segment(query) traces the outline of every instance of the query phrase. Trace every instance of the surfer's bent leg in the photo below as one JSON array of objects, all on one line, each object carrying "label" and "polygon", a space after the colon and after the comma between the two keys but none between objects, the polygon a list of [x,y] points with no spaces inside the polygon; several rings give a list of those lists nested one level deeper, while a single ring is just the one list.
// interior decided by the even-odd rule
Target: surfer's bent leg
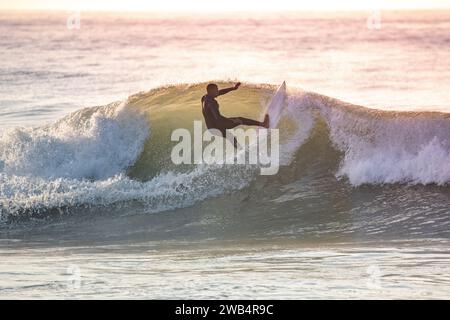
[{"label": "surfer's bent leg", "polygon": [[223,127],[219,129],[222,134],[222,135],[224,139],[228,139],[234,146],[235,149],[239,148],[238,147],[237,139],[230,133],[228,133],[228,137],[226,131],[227,129],[231,129],[239,125],[237,124],[233,126],[229,125],[225,128],[226,127]]},{"label": "surfer's bent leg", "polygon": [[266,116],[264,122],[262,122],[254,120],[248,118],[240,117],[231,118],[229,119],[237,120],[241,125],[256,126],[268,127],[268,116]]},{"label": "surfer's bent leg", "polygon": [[261,122],[254,120],[242,117],[241,117],[230,118],[238,121],[240,125],[258,126],[261,126],[262,124]]}]

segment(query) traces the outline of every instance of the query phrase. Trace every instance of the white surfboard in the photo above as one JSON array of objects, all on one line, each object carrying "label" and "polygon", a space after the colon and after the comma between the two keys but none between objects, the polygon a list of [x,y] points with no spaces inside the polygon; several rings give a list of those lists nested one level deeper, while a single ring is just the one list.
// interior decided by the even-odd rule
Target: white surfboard
[{"label": "white surfboard", "polygon": [[276,128],[280,119],[283,110],[286,104],[286,85],[285,80],[276,91],[267,107],[265,112],[264,115],[268,114],[269,116],[269,128]]}]

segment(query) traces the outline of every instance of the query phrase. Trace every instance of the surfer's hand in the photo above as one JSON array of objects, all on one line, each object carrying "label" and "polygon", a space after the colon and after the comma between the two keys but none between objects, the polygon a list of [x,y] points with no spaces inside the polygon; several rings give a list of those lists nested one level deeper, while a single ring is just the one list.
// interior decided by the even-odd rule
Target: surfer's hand
[{"label": "surfer's hand", "polygon": [[241,83],[239,82],[235,84],[234,89],[235,90],[236,90],[240,87]]}]

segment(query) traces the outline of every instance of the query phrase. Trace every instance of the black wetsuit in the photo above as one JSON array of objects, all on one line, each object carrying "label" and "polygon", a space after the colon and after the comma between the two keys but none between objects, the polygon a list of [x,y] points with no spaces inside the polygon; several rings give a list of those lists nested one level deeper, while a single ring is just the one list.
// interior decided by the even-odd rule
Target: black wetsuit
[{"label": "black wetsuit", "polygon": [[[208,129],[217,129],[221,132],[224,137],[226,137],[226,130],[231,129],[239,125],[251,125],[262,126],[261,122],[241,117],[237,117],[229,118],[222,116],[219,111],[219,105],[215,98],[211,97],[205,94],[201,99],[202,105],[202,112],[205,119],[206,125]],[[219,90],[219,95],[225,94],[236,89],[232,88],[228,88]]]}]

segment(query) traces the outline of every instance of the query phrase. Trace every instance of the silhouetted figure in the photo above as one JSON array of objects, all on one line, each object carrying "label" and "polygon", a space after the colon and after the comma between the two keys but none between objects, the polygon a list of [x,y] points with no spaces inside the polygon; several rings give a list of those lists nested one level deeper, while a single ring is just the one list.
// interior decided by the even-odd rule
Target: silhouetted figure
[{"label": "silhouetted figure", "polygon": [[[234,117],[228,118],[221,115],[219,111],[219,105],[215,98],[219,96],[238,89],[241,84],[240,82],[233,87],[223,89],[219,90],[217,85],[212,83],[207,85],[207,94],[201,98],[202,106],[202,112],[208,129],[218,129],[222,134],[225,139],[226,137],[226,130],[234,128],[240,125],[246,125],[259,126],[268,128],[269,124],[269,119],[267,114],[263,122],[258,121],[242,117]],[[234,138],[234,146],[237,147],[237,142]]]}]

